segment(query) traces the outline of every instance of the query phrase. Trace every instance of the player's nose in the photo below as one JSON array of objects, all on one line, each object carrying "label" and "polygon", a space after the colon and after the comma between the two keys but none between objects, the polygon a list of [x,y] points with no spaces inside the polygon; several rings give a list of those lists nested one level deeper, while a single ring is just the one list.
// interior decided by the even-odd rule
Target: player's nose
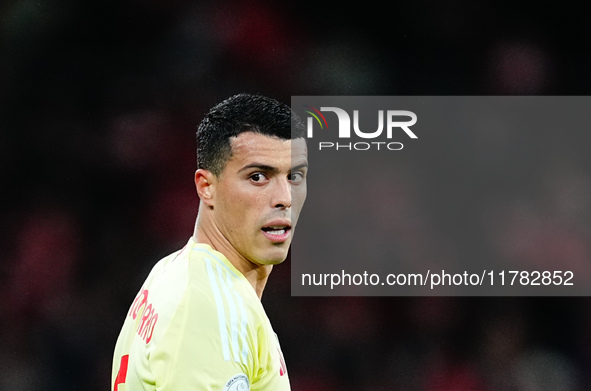
[{"label": "player's nose", "polygon": [[289,180],[286,178],[282,179],[279,179],[276,183],[273,190],[272,201],[272,207],[282,209],[291,207],[292,201],[291,186]]}]

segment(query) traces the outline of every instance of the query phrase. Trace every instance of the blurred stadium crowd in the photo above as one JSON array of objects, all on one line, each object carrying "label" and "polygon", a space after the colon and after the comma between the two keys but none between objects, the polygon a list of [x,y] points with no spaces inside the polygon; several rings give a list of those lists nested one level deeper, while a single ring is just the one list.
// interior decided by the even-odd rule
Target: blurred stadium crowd
[{"label": "blurred stadium crowd", "polygon": [[[2,201],[0,255],[0,390],[109,390],[112,350],[126,311],[154,261],[185,244],[192,231],[198,203],[191,179],[195,168],[194,130],[209,106],[237,92],[258,92],[289,102],[290,95],[586,95],[591,91],[589,41],[591,36],[584,12],[564,4],[558,9],[501,2],[457,0],[442,2],[423,0],[385,5],[340,4],[337,8],[305,0],[288,6],[265,0],[242,1],[134,0],[121,1],[7,0],[0,2],[0,173]],[[563,391],[591,389],[591,305],[589,298],[407,298],[297,298],[289,296],[289,264],[275,268],[262,301],[281,341],[294,390]],[[586,263],[591,261],[591,165],[581,139],[566,144],[542,176],[506,203],[489,205],[490,227],[483,228],[480,237],[505,259],[540,259]],[[475,135],[485,154],[491,145],[507,154],[504,161],[517,163],[526,147],[506,149],[499,135]],[[450,199],[461,193],[461,182],[474,178],[459,174],[453,189],[440,188]],[[420,216],[441,228],[436,207]],[[437,178],[422,178],[422,182],[437,184]],[[435,232],[433,240],[446,240]]]}]

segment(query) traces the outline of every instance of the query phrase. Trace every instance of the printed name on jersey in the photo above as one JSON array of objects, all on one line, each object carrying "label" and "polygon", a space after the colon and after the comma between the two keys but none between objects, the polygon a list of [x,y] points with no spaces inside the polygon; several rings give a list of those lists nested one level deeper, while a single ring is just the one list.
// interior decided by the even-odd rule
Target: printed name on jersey
[{"label": "printed name on jersey", "polygon": [[250,390],[248,377],[244,374],[237,374],[230,379],[225,385],[223,391],[248,391]]},{"label": "printed name on jersey", "polygon": [[[134,320],[138,319],[138,325],[136,331],[139,337],[144,340],[146,344],[149,343],[152,337],[155,326],[158,319],[158,314],[152,304],[148,302],[149,291],[145,289],[138,294],[131,307],[128,315]],[[141,318],[137,319],[139,315]]]}]

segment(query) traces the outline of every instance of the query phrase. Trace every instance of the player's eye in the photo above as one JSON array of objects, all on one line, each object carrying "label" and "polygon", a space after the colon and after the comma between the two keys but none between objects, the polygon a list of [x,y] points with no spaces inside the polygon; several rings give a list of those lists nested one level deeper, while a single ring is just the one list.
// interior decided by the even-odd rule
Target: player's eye
[{"label": "player's eye", "polygon": [[257,172],[250,175],[249,178],[252,182],[259,183],[263,183],[267,179],[265,175],[263,173]]},{"label": "player's eye", "polygon": [[304,178],[304,174],[303,173],[298,171],[299,172],[293,172],[289,174],[288,179],[292,184],[298,184],[302,182]]}]

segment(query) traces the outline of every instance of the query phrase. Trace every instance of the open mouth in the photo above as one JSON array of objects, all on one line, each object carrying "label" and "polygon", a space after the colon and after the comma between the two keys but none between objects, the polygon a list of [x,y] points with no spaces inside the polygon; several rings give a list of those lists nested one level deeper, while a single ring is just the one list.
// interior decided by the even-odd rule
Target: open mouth
[{"label": "open mouth", "polygon": [[289,231],[289,228],[287,227],[267,227],[262,229],[264,230],[263,231],[272,235],[281,235],[285,234],[288,229]]},{"label": "open mouth", "polygon": [[274,243],[284,242],[289,236],[291,229],[291,227],[287,225],[270,225],[272,226],[263,227],[262,230],[263,234]]}]

